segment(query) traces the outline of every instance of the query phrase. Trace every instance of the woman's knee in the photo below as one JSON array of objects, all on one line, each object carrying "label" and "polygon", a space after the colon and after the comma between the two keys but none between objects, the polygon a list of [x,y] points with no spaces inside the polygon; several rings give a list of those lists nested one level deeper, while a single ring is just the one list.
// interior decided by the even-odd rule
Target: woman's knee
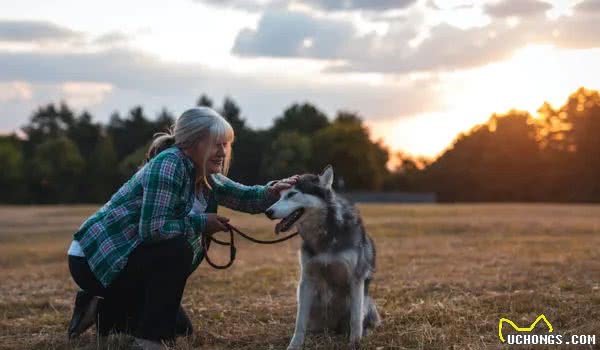
[{"label": "woman's knee", "polygon": [[76,284],[83,290],[93,295],[98,296],[104,296],[105,289],[97,279],[91,270],[87,261],[85,257],[68,256],[68,263],[70,272],[73,279]]}]

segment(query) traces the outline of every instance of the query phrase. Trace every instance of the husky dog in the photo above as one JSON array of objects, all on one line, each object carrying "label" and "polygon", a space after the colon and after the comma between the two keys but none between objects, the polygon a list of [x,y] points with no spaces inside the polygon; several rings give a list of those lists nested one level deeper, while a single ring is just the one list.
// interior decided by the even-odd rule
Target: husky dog
[{"label": "husky dog", "polygon": [[350,334],[350,344],[356,346],[366,330],[379,324],[380,318],[373,300],[368,296],[368,288],[375,269],[375,247],[373,241],[366,233],[358,212],[351,204],[336,195],[332,189],[333,171],[332,166],[327,166],[321,175],[306,174],[301,176],[295,186],[282,192],[279,200],[266,210],[266,215],[271,219],[282,219],[275,227],[275,234],[288,231],[292,226],[296,226],[303,241],[300,254],[301,275],[297,291],[297,300],[298,304],[295,331],[287,349],[299,349],[302,345],[307,331],[317,333],[326,329],[339,333]]}]

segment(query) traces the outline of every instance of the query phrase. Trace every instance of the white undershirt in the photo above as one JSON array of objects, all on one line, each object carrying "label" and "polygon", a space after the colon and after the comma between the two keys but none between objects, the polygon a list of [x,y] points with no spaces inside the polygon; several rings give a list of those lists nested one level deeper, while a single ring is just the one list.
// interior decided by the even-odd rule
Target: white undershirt
[{"label": "white undershirt", "polygon": [[[194,204],[191,210],[190,209],[190,214],[200,214],[204,213],[207,208],[207,203],[204,197],[200,191],[200,195],[195,196]],[[85,257],[85,256],[78,241],[77,240],[73,240],[70,245],[67,254],[70,256]]]}]

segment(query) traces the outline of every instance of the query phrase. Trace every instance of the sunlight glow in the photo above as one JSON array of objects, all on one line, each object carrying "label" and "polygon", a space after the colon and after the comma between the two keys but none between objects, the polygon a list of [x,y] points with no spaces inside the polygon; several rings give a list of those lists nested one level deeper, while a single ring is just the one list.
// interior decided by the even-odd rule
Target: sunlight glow
[{"label": "sunlight glow", "polygon": [[467,131],[477,124],[486,122],[493,113],[504,113],[514,108],[527,111],[535,116],[539,107],[547,100],[554,107],[560,107],[567,99],[569,94],[581,86],[596,89],[600,87],[600,72],[587,69],[600,59],[600,50],[565,50],[552,47],[535,45],[527,47],[519,51],[510,60],[476,69],[440,75],[440,83],[447,108],[442,111],[407,117],[399,117],[369,122],[374,138],[383,138],[388,145],[395,149],[408,150],[413,154],[434,157],[448,146],[458,133]]}]

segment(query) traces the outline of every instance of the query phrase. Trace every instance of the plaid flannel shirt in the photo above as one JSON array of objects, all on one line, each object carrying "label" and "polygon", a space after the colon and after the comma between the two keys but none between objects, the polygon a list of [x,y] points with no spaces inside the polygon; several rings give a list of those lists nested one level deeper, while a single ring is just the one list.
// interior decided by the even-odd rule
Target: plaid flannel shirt
[{"label": "plaid flannel shirt", "polygon": [[[194,252],[193,270],[197,267],[203,257],[200,235],[206,228],[206,214],[198,214],[190,213],[194,199],[196,169],[191,159],[177,146],[172,146],[156,156],[135,173],[111,198],[107,203],[85,221],[74,235],[74,239],[78,240],[91,269],[97,278],[104,286],[108,286],[125,266],[130,253],[142,243],[168,239],[181,234],[185,235]],[[260,213],[270,206],[277,198],[269,193],[265,185],[246,186],[233,181],[221,174],[211,174],[209,180],[212,190],[207,191],[217,203],[232,209],[252,213]]]}]

